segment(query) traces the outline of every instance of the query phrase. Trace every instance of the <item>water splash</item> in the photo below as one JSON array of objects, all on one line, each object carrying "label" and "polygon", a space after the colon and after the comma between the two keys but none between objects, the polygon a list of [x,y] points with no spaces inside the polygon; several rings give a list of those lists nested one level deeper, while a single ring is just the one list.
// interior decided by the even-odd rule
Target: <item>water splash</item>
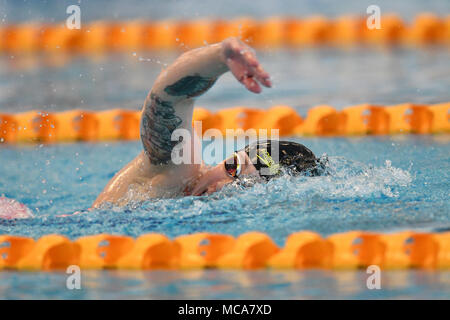
[{"label": "water splash", "polygon": [[[325,170],[325,174],[316,177],[302,176],[292,176],[286,175],[277,179],[273,179],[266,183],[254,183],[254,181],[248,180],[240,186],[233,184],[227,186],[215,195],[211,195],[212,198],[217,198],[230,196],[255,197],[260,197],[264,196],[270,198],[278,194],[289,194],[290,197],[299,199],[316,196],[319,196],[324,199],[337,199],[387,197],[393,198],[398,197],[399,188],[408,186],[412,182],[412,178],[409,171],[393,167],[390,160],[386,160],[384,166],[377,167],[350,160],[340,157],[329,157]],[[241,188],[244,186],[251,186],[251,188]]]},{"label": "water splash", "polygon": [[32,218],[33,214],[30,209],[29,209],[24,205],[20,203],[13,199],[5,198],[7,197],[0,197],[0,219],[19,219]]},{"label": "water splash", "polygon": [[145,195],[139,195],[139,190],[133,188],[129,196],[138,200],[130,202],[126,207],[107,207],[117,212],[127,210],[141,212],[154,217],[168,215],[182,218],[214,213],[252,212],[277,208],[284,206],[294,207],[300,203],[306,203],[312,201],[343,201],[355,199],[394,198],[399,197],[399,191],[410,184],[413,179],[409,171],[394,167],[388,159],[384,165],[380,167],[349,160],[342,157],[330,157],[322,156],[327,158],[327,164],[323,175],[314,177],[306,176],[291,176],[286,174],[281,177],[266,182],[261,179],[248,178],[227,185],[221,190],[213,194],[197,197],[161,198],[143,202]]}]

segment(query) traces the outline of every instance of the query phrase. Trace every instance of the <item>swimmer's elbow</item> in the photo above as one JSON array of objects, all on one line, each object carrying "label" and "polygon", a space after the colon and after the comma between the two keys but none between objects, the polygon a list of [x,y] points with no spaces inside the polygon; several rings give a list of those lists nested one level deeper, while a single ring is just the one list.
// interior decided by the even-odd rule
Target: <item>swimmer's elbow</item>
[{"label": "swimmer's elbow", "polygon": [[175,103],[181,100],[197,97],[208,91],[222,74],[228,71],[228,67],[224,62],[222,56],[222,45],[219,43],[191,50],[183,54],[172,64],[159,75],[151,91],[155,95],[166,101]]}]

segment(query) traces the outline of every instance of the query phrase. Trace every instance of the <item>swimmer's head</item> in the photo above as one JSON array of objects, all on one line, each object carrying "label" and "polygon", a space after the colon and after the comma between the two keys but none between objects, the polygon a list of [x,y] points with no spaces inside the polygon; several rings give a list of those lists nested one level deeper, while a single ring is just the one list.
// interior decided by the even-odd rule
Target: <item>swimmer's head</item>
[{"label": "swimmer's head", "polygon": [[323,167],[323,165],[316,157],[313,152],[303,145],[298,143],[287,141],[283,141],[267,140],[269,141],[256,142],[245,147],[244,150],[251,163],[253,164],[259,175],[267,180],[278,176],[283,173],[287,173],[290,175],[296,175],[301,174],[314,176],[319,175],[320,171],[319,169]]},{"label": "swimmer's head", "polygon": [[288,141],[281,141],[270,140],[253,143],[240,150],[235,152],[229,157],[214,167],[208,169],[200,178],[195,185],[190,194],[195,195],[200,195],[206,193],[211,193],[220,190],[224,185],[243,178],[252,177],[260,178],[267,180],[277,177],[283,174],[317,176],[323,171],[324,165],[320,160],[316,158],[312,151],[301,144]]}]

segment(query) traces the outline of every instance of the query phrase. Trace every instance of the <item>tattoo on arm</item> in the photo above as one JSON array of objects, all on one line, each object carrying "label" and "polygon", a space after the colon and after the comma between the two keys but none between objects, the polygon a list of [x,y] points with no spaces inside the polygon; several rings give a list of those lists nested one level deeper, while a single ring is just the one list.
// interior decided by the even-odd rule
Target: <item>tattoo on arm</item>
[{"label": "tattoo on arm", "polygon": [[[152,164],[168,164],[171,160],[172,149],[181,141],[171,141],[171,136],[174,130],[180,126],[183,120],[175,114],[173,102],[161,99],[162,98],[151,92],[149,105],[146,105],[141,120],[141,138],[145,152],[149,158]],[[214,85],[217,78],[213,78],[203,77],[198,74],[194,74],[182,78],[164,89],[164,92],[171,96],[191,98],[201,95]]]},{"label": "tattoo on arm", "polygon": [[213,86],[217,78],[213,78],[203,77],[198,74],[194,74],[193,76],[186,76],[177,81],[171,85],[167,86],[164,90],[166,93],[172,96],[187,96],[187,98],[195,97],[200,95],[207,91],[207,90]]},{"label": "tattoo on arm", "polygon": [[170,162],[172,149],[179,141],[171,141],[171,136],[174,130],[180,126],[182,122],[182,119],[176,115],[173,105],[170,101],[165,101],[156,95],[152,93],[150,95],[150,105],[145,107],[141,121],[141,139],[144,146],[144,149],[152,164],[166,164]]}]

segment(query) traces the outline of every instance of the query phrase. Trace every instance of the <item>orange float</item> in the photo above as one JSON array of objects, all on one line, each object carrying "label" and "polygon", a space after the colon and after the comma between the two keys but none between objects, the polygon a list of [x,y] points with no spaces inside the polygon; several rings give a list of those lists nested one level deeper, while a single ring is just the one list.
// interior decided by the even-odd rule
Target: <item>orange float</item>
[{"label": "orange float", "polygon": [[355,16],[342,16],[333,21],[329,31],[329,43],[333,45],[340,46],[352,46],[362,42],[364,33],[365,23],[365,19]]},{"label": "orange float", "polygon": [[249,45],[253,45],[254,39],[255,34],[257,25],[257,21],[249,17],[240,17],[242,18],[237,18],[232,20],[231,23],[233,25],[232,30],[237,30],[238,34],[236,36],[240,38],[243,41],[249,44]]},{"label": "orange float", "polygon": [[222,268],[254,269],[263,268],[266,264],[268,260],[280,250],[270,238],[266,234],[258,232],[248,232],[238,237],[235,244],[228,253],[224,255],[217,260],[217,267]]},{"label": "orange float", "polygon": [[179,49],[179,41],[176,41],[177,35],[177,26],[176,22],[168,20],[161,21],[153,21],[144,23],[143,28],[143,43],[144,49],[151,50],[170,50],[175,48]]},{"label": "orange float", "polygon": [[205,131],[211,128],[213,128],[213,123],[212,119],[213,115],[211,112],[206,109],[202,108],[195,108],[193,112],[192,123],[193,127],[194,126],[194,122],[198,121],[201,122],[202,126],[202,132],[198,132],[198,134],[202,134],[204,130]]},{"label": "orange float", "polygon": [[381,29],[368,29],[364,23],[363,34],[363,42],[368,44],[375,45],[390,45],[402,43],[405,39],[406,31],[406,26],[401,18],[394,14],[388,14],[382,16],[381,21]]},{"label": "orange float", "polygon": [[13,143],[17,141],[17,122],[13,116],[9,114],[0,114],[0,143]]},{"label": "orange float", "polygon": [[381,29],[367,29],[365,17],[351,16],[342,16],[332,20],[319,15],[304,18],[272,17],[257,21],[246,16],[227,21],[223,20],[157,21],[96,21],[84,24],[81,30],[67,29],[64,22],[53,24],[45,24],[29,23],[3,26],[0,30],[0,50],[5,52],[24,53],[43,51],[94,54],[108,50],[126,52],[144,49],[156,50],[179,49],[183,50],[221,41],[229,37],[238,37],[258,48],[277,48],[284,45],[291,47],[327,45],[348,46],[358,44],[385,45],[399,44],[420,45],[448,45],[450,41],[450,17],[441,18],[431,13],[423,13],[416,16],[412,24],[408,27],[396,14],[388,14],[381,16]]},{"label": "orange float", "polygon": [[286,40],[289,45],[294,47],[301,46],[315,46],[327,43],[329,42],[331,35],[332,22],[326,18],[322,16],[312,16],[302,20],[296,19],[290,19],[287,21],[286,28],[287,35]]},{"label": "orange float", "polygon": [[406,38],[408,44],[418,45],[431,44],[436,44],[441,43],[449,39],[444,39],[445,35],[445,27],[444,23],[440,18],[435,15],[431,13],[422,13],[417,15],[414,20],[408,31]]},{"label": "orange float", "polygon": [[35,243],[33,239],[25,237],[14,236],[6,235],[0,235],[0,269],[7,269],[14,268],[18,261],[21,259],[31,251]]},{"label": "orange float", "polygon": [[0,44],[0,50],[9,52],[14,53],[28,53],[32,52],[36,50],[38,45],[38,38],[39,26],[35,23],[27,23],[23,24],[15,25],[10,25],[0,28],[0,35],[1,39]]},{"label": "orange float", "polygon": [[285,40],[286,44],[290,47],[297,47],[301,45],[301,39],[302,27],[302,22],[300,19],[296,18],[290,18],[286,20],[286,27],[285,33],[286,31]]},{"label": "orange float", "polygon": [[301,134],[306,135],[333,135],[338,134],[341,130],[341,123],[339,114],[333,107],[325,105],[321,105],[312,108],[308,110],[307,116],[301,127]]},{"label": "orange float", "polygon": [[412,132],[418,134],[426,134],[431,133],[432,127],[433,118],[433,114],[429,108],[425,105],[412,105],[412,112],[410,116],[410,123]]},{"label": "orange float", "polygon": [[142,235],[135,240],[127,236],[119,236],[103,234],[81,237],[74,241],[60,235],[46,235],[35,241],[31,238],[8,235],[0,235],[0,269],[29,270],[63,270],[72,265],[87,269],[101,269],[110,268],[143,270],[148,269],[207,268],[237,268],[241,269],[276,268],[303,269],[311,268],[344,269],[365,268],[374,264],[382,269],[404,269],[408,268],[433,269],[450,269],[450,232],[438,233],[428,233],[405,231],[389,234],[358,231],[353,231],[330,235],[325,239],[313,232],[303,231],[291,234],[287,239],[285,246],[280,250],[266,234],[259,232],[249,232],[241,235],[236,239],[229,235],[205,233],[199,233],[181,236],[172,241],[164,235],[153,233]]},{"label": "orange float", "polygon": [[363,105],[351,106],[343,109],[340,113],[340,118],[342,131],[341,134],[348,135],[373,134],[387,134],[389,127],[389,118],[388,114],[384,112],[384,108],[379,106],[364,104]]},{"label": "orange float", "polygon": [[238,37],[240,34],[240,26],[232,21],[222,20],[216,20],[212,22],[211,29],[212,27],[211,41],[214,43],[220,42],[227,38],[232,37]]},{"label": "orange float", "polygon": [[412,107],[413,105],[409,103],[404,103],[406,104],[402,104],[391,106],[386,107],[385,110],[389,117],[389,134],[400,133],[409,133],[411,130],[410,116],[412,113]]},{"label": "orange float", "polygon": [[386,269],[403,269],[411,267],[411,257],[407,245],[414,233],[411,231],[404,231],[400,232],[391,234],[381,234],[380,239],[385,247],[385,253],[383,262],[382,267]]},{"label": "orange float", "polygon": [[80,260],[81,249],[79,245],[70,241],[68,238],[60,235],[46,235],[37,240],[35,244],[27,254],[16,263],[16,268],[20,270],[64,270],[71,265],[78,265]]},{"label": "orange float", "polygon": [[407,252],[410,254],[411,264],[412,267],[426,269],[431,269],[436,268],[437,264],[439,246],[432,234],[424,233],[416,233],[411,236],[409,241],[407,241],[406,248]]},{"label": "orange float", "polygon": [[385,251],[385,247],[377,234],[359,231],[351,231],[345,233],[335,234],[328,237],[327,239],[332,245],[333,249],[332,268],[353,268],[366,267],[370,265],[377,265],[379,266],[383,264]]},{"label": "orange float", "polygon": [[285,22],[282,18],[273,17],[257,22],[253,32],[251,36],[253,40],[252,45],[257,48],[272,49],[281,47],[285,41]]},{"label": "orange float", "polygon": [[433,114],[425,105],[420,105],[408,103],[387,107],[383,110],[388,114],[389,120],[389,133],[406,133],[410,132],[414,133],[423,134],[430,133],[432,128]]},{"label": "orange float", "polygon": [[52,114],[46,112],[38,111],[30,111],[14,115],[14,119],[17,125],[16,130],[16,137],[17,141],[22,142],[31,142],[35,141],[44,142],[53,142],[57,140],[56,134],[57,128],[57,124]]},{"label": "orange float", "polygon": [[115,264],[117,268],[124,269],[140,269],[144,270],[153,269],[172,269],[179,266],[180,252],[180,246],[163,235],[157,234],[148,234],[138,237],[135,241],[133,247],[124,254]]},{"label": "orange float", "polygon": [[66,52],[74,48],[74,44],[78,41],[78,38],[81,34],[80,30],[73,30],[67,29],[63,22],[59,24],[46,24],[42,26],[39,35],[38,41],[40,50],[48,52]]},{"label": "orange float", "polygon": [[118,109],[111,109],[113,110],[108,110],[97,112],[96,115],[99,127],[98,133],[98,139],[103,140],[114,140],[123,139],[127,140],[132,139],[138,139],[139,135],[140,117],[138,112],[128,110]]},{"label": "orange float", "polygon": [[176,35],[178,44],[182,50],[188,50],[194,48],[200,47],[212,43],[211,30],[211,22],[207,20],[195,20],[193,21],[182,21],[177,24]]},{"label": "orange float", "polygon": [[450,45],[450,15],[447,15],[443,22],[444,23],[444,27],[443,38],[444,36],[443,43],[445,45]]},{"label": "orange float", "polygon": [[431,129],[431,133],[450,132],[450,103],[442,103],[439,104],[428,106],[428,110],[432,113]]},{"label": "orange float", "polygon": [[324,239],[319,235],[312,232],[305,231],[292,234],[287,238],[286,243],[283,249],[268,260],[267,266],[273,268],[305,269],[306,268],[327,268],[331,266],[333,250],[331,243]]},{"label": "orange float", "polygon": [[197,233],[195,234],[180,236],[173,241],[181,247],[180,266],[182,268],[202,268],[215,267],[217,262],[223,255],[231,251],[235,244],[235,240],[232,236],[220,234],[202,233]]},{"label": "orange float", "polygon": [[279,105],[281,106],[274,106],[270,108],[264,112],[254,113],[250,118],[249,116],[247,127],[250,128],[254,128],[263,129],[267,130],[267,134],[270,135],[271,130],[274,129],[279,130],[279,136],[285,136],[294,135],[300,133],[303,120],[297,113],[294,109],[288,106]]},{"label": "orange float", "polygon": [[144,32],[144,23],[140,21],[128,21],[126,22],[116,22],[110,23],[108,32],[106,42],[108,49],[113,51],[130,52],[139,50],[143,48],[143,44],[142,40]]},{"label": "orange float", "polygon": [[93,141],[98,139],[98,121],[95,115],[95,113],[87,111],[79,110],[68,110],[70,111],[65,111],[54,114],[54,118],[58,125],[56,134],[59,141]]},{"label": "orange float", "polygon": [[79,267],[87,269],[91,269],[114,268],[118,260],[130,251],[135,243],[133,238],[125,236],[119,236],[103,234],[81,237],[74,242],[79,245],[81,249],[81,253],[79,261]]},{"label": "orange float", "polygon": [[80,35],[76,39],[77,41],[73,43],[74,50],[82,53],[89,54],[96,54],[104,52],[107,48],[107,40],[109,35],[110,27],[110,23],[103,21],[97,21],[86,24],[80,31],[81,31]]},{"label": "orange float", "polygon": [[214,116],[214,120],[215,129],[219,129],[224,135],[226,132],[226,130],[235,130],[240,129],[244,130],[251,129],[257,129],[257,127],[251,125],[251,120],[264,115],[265,112],[266,111],[254,108],[238,107],[233,107],[235,108],[222,109],[217,112]]},{"label": "orange float", "polygon": [[[226,134],[228,129],[235,136],[245,135],[263,138],[272,137],[272,129],[279,130],[275,135],[280,136],[306,135],[318,136],[411,133],[422,134],[450,132],[450,104],[422,105],[407,103],[385,107],[367,104],[351,106],[339,111],[330,106],[324,105],[314,107],[308,110],[307,117],[303,120],[294,109],[288,106],[275,106],[268,109],[237,107],[220,110],[214,113],[202,108],[194,108],[193,123],[200,120],[202,133],[207,135]],[[116,109],[95,112],[78,109],[53,113],[38,111],[32,111],[16,114],[0,114],[0,143],[29,142],[46,142],[112,140],[137,140],[140,136],[140,125],[141,111]],[[208,130],[216,130],[214,134]]]},{"label": "orange float", "polygon": [[445,269],[449,269],[450,267],[450,232],[446,232],[442,233],[434,234],[433,237],[434,241],[438,244],[438,249],[436,265],[437,268]]}]

